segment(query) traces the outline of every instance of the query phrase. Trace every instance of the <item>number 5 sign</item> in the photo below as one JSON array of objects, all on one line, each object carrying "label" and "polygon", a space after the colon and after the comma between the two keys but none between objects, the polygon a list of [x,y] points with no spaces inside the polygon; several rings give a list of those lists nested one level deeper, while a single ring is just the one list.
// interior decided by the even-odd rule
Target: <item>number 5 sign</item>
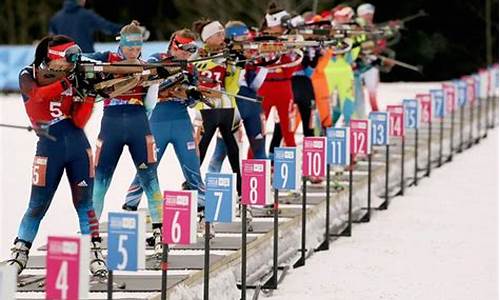
[{"label": "number 5 sign", "polygon": [[406,99],[402,101],[404,102],[403,103],[405,115],[405,127],[407,128],[416,129],[420,127],[420,113],[419,106],[417,100],[413,99]]},{"label": "number 5 sign", "polygon": [[46,281],[45,285],[46,299],[59,299],[63,300],[68,299],[88,299],[89,281],[88,271],[90,250],[89,247],[90,242],[88,234],[80,237],[48,237],[48,244],[46,261],[47,271]]},{"label": "number 5 sign", "polygon": [[307,176],[326,177],[326,137],[304,137],[303,146],[302,176]]},{"label": "number 5 sign", "polygon": [[328,164],[336,166],[346,166],[350,164],[350,153],[349,146],[350,148],[349,135],[349,127],[341,127],[339,128],[331,127],[326,129],[327,141],[327,150]]},{"label": "number 5 sign", "polygon": [[236,187],[236,174],[207,173],[205,182],[206,184],[205,200],[206,218],[207,222],[213,222],[230,223],[234,221],[235,215],[235,208],[237,196]]},{"label": "number 5 sign", "polygon": [[108,216],[108,251],[107,262],[109,270],[130,271],[135,271],[145,268],[145,217],[143,212],[110,212]]},{"label": "number 5 sign", "polygon": [[350,124],[350,146],[351,154],[371,154],[371,143],[370,139],[371,135],[370,128],[370,120],[357,120],[351,119]]},{"label": "number 5 sign", "polygon": [[387,112],[389,113],[390,127],[390,136],[392,136],[401,137],[405,135],[405,130],[404,113],[404,109],[402,105],[388,105],[387,108]]},{"label": "number 5 sign", "polygon": [[163,217],[163,244],[191,244],[196,243],[196,238],[197,196],[197,191],[165,191],[164,194]]},{"label": "number 5 sign", "polygon": [[242,193],[241,198],[242,204],[263,206],[272,204],[273,200],[271,196],[270,167],[270,160],[262,159],[249,159],[242,161]]},{"label": "number 5 sign", "polygon": [[273,186],[275,189],[286,190],[296,190],[300,189],[300,174],[298,153],[297,148],[293,147],[280,147],[274,149],[274,163]]},{"label": "number 5 sign", "polygon": [[387,145],[389,142],[389,117],[387,112],[369,112],[369,119],[371,123],[371,141],[372,145]]}]

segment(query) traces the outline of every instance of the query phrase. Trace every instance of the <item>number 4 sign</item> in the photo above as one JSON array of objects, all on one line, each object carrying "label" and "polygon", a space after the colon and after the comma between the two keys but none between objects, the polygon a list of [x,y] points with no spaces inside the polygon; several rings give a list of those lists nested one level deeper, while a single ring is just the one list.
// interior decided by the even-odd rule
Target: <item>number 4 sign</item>
[{"label": "number 4 sign", "polygon": [[390,127],[390,136],[392,136],[401,137],[405,135],[405,130],[404,113],[404,109],[402,105],[388,105],[387,108],[387,112],[389,113]]},{"label": "number 4 sign", "polygon": [[275,189],[286,190],[300,190],[300,177],[299,160],[297,148],[293,147],[280,147],[274,149],[274,163],[273,186]]},{"label": "number 4 sign", "polygon": [[403,103],[405,114],[405,127],[408,128],[415,129],[420,127],[420,113],[419,106],[417,100],[413,99],[406,99],[402,101],[404,102]]},{"label": "number 4 sign", "polygon": [[326,137],[304,137],[303,146],[302,176],[307,176],[326,177]]},{"label": "number 4 sign", "polygon": [[241,197],[242,204],[251,205],[256,205],[263,206],[273,204],[273,199],[271,196],[271,191],[270,160],[262,159],[249,159],[242,161],[242,193]]},{"label": "number 4 sign", "polygon": [[197,211],[197,191],[165,191],[164,194],[163,217],[163,244],[191,244],[196,243],[196,237],[197,229],[196,225]]},{"label": "number 4 sign", "polygon": [[145,219],[144,212],[110,212],[108,216],[108,251],[107,262],[109,270],[130,271],[135,271],[145,268]]},{"label": "number 4 sign", "polygon": [[205,200],[206,220],[209,222],[213,222],[230,223],[234,221],[235,215],[235,208],[237,196],[236,187],[236,174],[207,173],[205,182],[206,184]]},{"label": "number 4 sign", "polygon": [[370,129],[370,120],[357,120],[351,119],[350,124],[350,146],[351,154],[357,155],[358,154],[371,154],[371,145],[370,136],[371,138]]},{"label": "number 4 sign", "polygon": [[369,112],[369,119],[371,123],[371,141],[372,145],[387,145],[389,142],[389,117],[387,112]]},{"label": "number 4 sign", "polygon": [[327,141],[327,150],[328,164],[336,166],[346,166],[350,164],[350,149],[349,151],[350,144],[349,137],[350,139],[349,131],[349,127],[341,127],[339,128],[331,127],[326,129]]},{"label": "number 4 sign", "polygon": [[90,249],[89,248],[90,241],[88,234],[80,237],[61,237],[49,236],[46,261],[47,270],[46,283],[45,285],[46,299],[88,299],[89,281],[88,270]]}]

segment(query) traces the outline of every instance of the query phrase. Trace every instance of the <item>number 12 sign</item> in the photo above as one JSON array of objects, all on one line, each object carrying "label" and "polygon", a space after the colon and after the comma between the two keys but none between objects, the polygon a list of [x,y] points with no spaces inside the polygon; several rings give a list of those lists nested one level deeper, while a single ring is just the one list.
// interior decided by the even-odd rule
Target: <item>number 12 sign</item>
[{"label": "number 12 sign", "polygon": [[302,176],[307,176],[326,177],[326,137],[304,137],[303,146]]},{"label": "number 12 sign", "polygon": [[335,166],[346,166],[350,164],[350,149],[349,151],[350,144],[349,137],[350,139],[349,131],[349,127],[341,127],[337,128],[335,127],[331,127],[326,129],[327,141],[327,154],[329,164]]},{"label": "number 12 sign", "polygon": [[389,113],[390,125],[390,136],[403,137],[405,134],[404,108],[403,105],[388,105],[387,108],[387,112]]},{"label": "number 12 sign", "polygon": [[80,237],[61,237],[49,236],[46,261],[47,270],[46,283],[45,285],[46,299],[88,299],[89,282],[88,269],[89,264],[90,242],[88,234]]},{"label": "number 12 sign", "polygon": [[370,120],[357,120],[351,119],[350,124],[350,152],[355,155],[360,154],[371,154],[371,138],[370,140],[371,135]]},{"label": "number 12 sign", "polygon": [[110,212],[108,216],[108,253],[107,262],[109,270],[130,271],[135,271],[145,268],[145,219],[144,212]]},{"label": "number 12 sign", "polygon": [[300,190],[300,177],[299,160],[297,148],[293,147],[280,147],[274,149],[274,163],[273,186],[275,189],[286,190]]},{"label": "number 12 sign", "polygon": [[241,198],[242,204],[263,206],[273,204],[273,199],[271,196],[271,191],[270,160],[264,159],[248,159],[242,161],[242,193]]},{"label": "number 12 sign", "polygon": [[163,217],[163,244],[191,244],[196,243],[197,225],[196,227],[197,209],[197,191],[165,191],[164,194]]},{"label": "number 12 sign", "polygon": [[205,199],[206,221],[211,222],[230,223],[234,221],[235,215],[235,208],[237,196],[236,185],[236,174],[207,173],[205,181],[206,185]]},{"label": "number 12 sign", "polygon": [[371,141],[372,145],[378,145],[376,146],[387,145],[389,142],[389,117],[387,112],[369,112],[369,119],[371,122]]}]

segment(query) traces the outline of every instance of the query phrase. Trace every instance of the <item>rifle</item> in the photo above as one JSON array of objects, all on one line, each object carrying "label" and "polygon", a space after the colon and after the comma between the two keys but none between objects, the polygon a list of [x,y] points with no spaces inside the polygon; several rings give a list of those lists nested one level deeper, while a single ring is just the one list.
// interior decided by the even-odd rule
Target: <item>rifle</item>
[{"label": "rifle", "polygon": [[417,66],[406,63],[395,59],[379,55],[377,55],[377,57],[394,65],[396,65],[407,69],[412,70],[421,74],[423,73],[423,67],[420,65]]},{"label": "rifle", "polygon": [[57,141],[57,139],[53,136],[48,133],[48,128],[47,124],[39,123],[37,124],[41,127],[24,126],[1,123],[0,122],[0,127],[10,128],[17,129],[21,129],[29,131],[35,131],[38,135],[43,136],[53,141]]}]

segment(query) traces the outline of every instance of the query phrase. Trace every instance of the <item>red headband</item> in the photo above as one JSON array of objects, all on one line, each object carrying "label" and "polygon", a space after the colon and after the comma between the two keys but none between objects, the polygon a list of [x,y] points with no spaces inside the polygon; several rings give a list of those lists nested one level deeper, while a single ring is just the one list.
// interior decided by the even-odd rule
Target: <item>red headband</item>
[{"label": "red headband", "polygon": [[48,52],[47,57],[52,60],[57,59],[64,58],[65,56],[65,51],[69,48],[75,45],[75,42],[69,42],[64,44],[53,46],[48,48]]},{"label": "red headband", "polygon": [[179,35],[175,35],[174,40],[180,44],[186,44],[190,43],[194,41],[194,39],[187,37],[183,37]]}]

